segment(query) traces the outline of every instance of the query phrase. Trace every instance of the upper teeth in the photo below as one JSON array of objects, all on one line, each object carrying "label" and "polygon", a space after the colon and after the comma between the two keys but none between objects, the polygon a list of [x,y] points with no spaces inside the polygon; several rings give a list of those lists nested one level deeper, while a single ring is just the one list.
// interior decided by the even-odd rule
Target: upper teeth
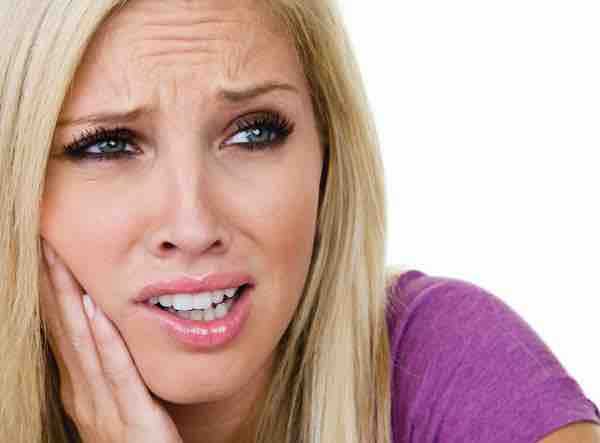
[{"label": "upper teeth", "polygon": [[150,299],[150,303],[155,304],[160,303],[161,306],[166,307],[172,307],[177,310],[207,309],[211,307],[212,303],[217,304],[222,302],[224,298],[233,298],[234,295],[238,288],[237,286],[236,288],[225,289],[208,292],[204,292],[192,294],[173,294],[153,297]]}]

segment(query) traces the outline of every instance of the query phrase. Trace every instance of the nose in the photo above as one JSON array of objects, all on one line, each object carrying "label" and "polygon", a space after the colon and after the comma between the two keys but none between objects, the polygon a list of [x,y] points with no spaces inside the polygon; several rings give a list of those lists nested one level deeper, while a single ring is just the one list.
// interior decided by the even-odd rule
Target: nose
[{"label": "nose", "polygon": [[169,258],[178,260],[180,265],[193,266],[202,256],[223,254],[229,246],[229,238],[223,216],[219,211],[223,208],[223,200],[218,201],[218,189],[205,168],[199,167],[197,159],[190,162],[179,162],[170,166],[157,182],[160,187],[153,201],[162,203],[158,205],[155,215],[158,228],[151,234],[151,249],[153,254],[161,259]]}]

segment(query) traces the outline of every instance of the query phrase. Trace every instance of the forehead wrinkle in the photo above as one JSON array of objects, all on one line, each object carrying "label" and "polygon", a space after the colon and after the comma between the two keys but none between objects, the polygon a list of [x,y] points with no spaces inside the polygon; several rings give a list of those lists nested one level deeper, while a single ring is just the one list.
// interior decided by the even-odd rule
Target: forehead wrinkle
[{"label": "forehead wrinkle", "polygon": [[[200,52],[213,52],[213,47],[215,43],[220,41],[227,42],[235,40],[228,36],[226,32],[210,30],[202,35],[202,31],[198,29],[194,29],[189,32],[172,30],[172,25],[167,32],[153,32],[146,29],[138,30],[136,37],[133,38],[134,42],[134,46],[148,46],[152,50],[141,53],[140,55],[167,55],[176,52],[181,49],[185,52],[196,50]],[[157,46],[161,46],[159,50]]]},{"label": "forehead wrinkle", "polygon": [[207,61],[204,56],[216,56],[224,76],[229,79],[236,79],[244,66],[249,64],[254,52],[260,53],[253,48],[258,39],[270,40],[271,36],[280,38],[277,24],[273,23],[264,4],[255,0],[242,1],[236,0],[216,2],[188,1],[169,3],[168,7],[160,0],[154,2],[130,0],[126,7],[110,20],[109,27],[129,41],[132,54],[128,59],[137,61],[146,66],[146,74],[151,74],[163,65],[180,64],[176,58],[182,56],[182,63],[192,68],[201,68]]},{"label": "forehead wrinkle", "polygon": [[[207,72],[207,68],[211,65],[210,70],[216,65],[217,71],[221,72],[225,79],[233,81],[238,80],[245,70],[252,76],[252,72],[249,68],[253,62],[258,64],[263,46],[259,46],[257,37],[255,33],[247,33],[246,41],[228,38],[215,38],[210,41],[199,44],[189,44],[164,47],[159,49],[154,45],[150,45],[152,49],[144,52],[140,52],[132,58],[147,66],[146,73],[151,74],[157,69],[164,67],[168,68],[178,64],[182,64],[198,73]],[[219,41],[225,42],[222,44],[216,43]],[[180,56],[184,57],[178,60]]]},{"label": "forehead wrinkle", "polygon": [[251,62],[250,59],[253,54],[253,49],[256,49],[256,54],[260,54],[260,47],[253,47],[253,43],[254,45],[257,37],[252,33],[252,37],[248,39],[245,44],[232,45],[229,51],[224,51],[221,55],[221,63],[224,68],[224,75],[227,80],[234,81],[239,78],[245,67],[249,66]]},{"label": "forehead wrinkle", "polygon": [[[159,28],[167,27],[171,28],[176,27],[193,27],[201,25],[210,24],[222,25],[232,23],[241,23],[244,21],[237,19],[228,19],[220,17],[210,17],[208,18],[194,19],[190,21],[182,21],[179,19],[171,22],[162,20],[161,21],[143,20],[139,23],[140,25],[151,28]],[[189,18],[188,16],[183,18]]]},{"label": "forehead wrinkle", "polygon": [[[139,34],[149,33],[150,37],[146,37],[143,39],[150,42],[157,41],[169,41],[173,40],[178,42],[185,41],[190,41],[223,39],[222,34],[226,34],[231,24],[235,24],[243,26],[248,26],[254,22],[247,19],[228,19],[220,17],[198,19],[190,21],[185,21],[189,17],[184,17],[184,21],[180,20],[170,22],[166,21],[153,21],[143,20],[135,25],[135,28]],[[202,32],[207,32],[204,36],[199,36]],[[208,27],[208,32],[203,29]]]},{"label": "forehead wrinkle", "polygon": [[[168,35],[160,36],[161,40],[173,38],[181,41],[187,34],[194,35],[198,29],[210,25],[209,29],[216,27],[223,28],[232,24],[246,24],[253,22],[269,26],[268,21],[261,17],[262,9],[252,2],[229,2],[234,5],[227,7],[228,2],[224,1],[218,8],[213,5],[209,8],[202,2],[169,3],[168,9],[164,9],[164,0],[154,3],[142,2],[143,12],[137,9],[137,2],[130,0],[124,11],[113,18],[110,25],[118,27],[123,22],[137,31],[146,29],[150,29],[152,34],[164,32]],[[183,28],[185,32],[184,37],[176,34],[172,37],[168,34],[174,32],[179,32],[179,28]],[[176,6],[185,6],[180,9]],[[232,16],[227,18],[226,14]]]},{"label": "forehead wrinkle", "polygon": [[[179,47],[170,47],[158,50],[157,48],[150,51],[140,52],[135,58],[145,64],[143,60],[157,58],[164,59],[165,57],[174,58],[181,55],[208,55],[221,53],[220,51],[204,46],[193,46],[183,47],[177,46]],[[192,62],[195,60],[186,57],[185,62]],[[170,59],[169,65],[173,62]],[[157,64],[165,64],[160,62]]]},{"label": "forehead wrinkle", "polygon": [[[171,98],[176,110],[179,96],[180,98],[177,76],[173,75],[165,85],[166,94],[167,100],[169,97]],[[158,109],[162,110],[162,105],[163,101],[162,99],[163,95],[159,92],[158,95]],[[181,113],[181,115],[177,112],[173,113],[173,114],[181,117],[177,119],[183,119],[186,115],[185,113]],[[180,126],[176,124],[169,124],[170,128],[176,129]],[[163,116],[163,118],[168,118],[170,114],[167,112],[166,116],[161,113]],[[186,96],[184,91],[183,99],[185,100]],[[181,108],[185,109],[185,104],[183,104]],[[182,129],[182,133],[181,136],[184,132]]]},{"label": "forehead wrinkle", "polygon": [[147,11],[153,12],[164,11],[167,4],[166,11],[171,12],[180,10],[187,15],[197,11],[206,12],[207,6],[211,7],[211,10],[220,12],[237,7],[242,7],[246,8],[258,5],[263,1],[251,0],[219,0],[215,1],[205,0],[171,0],[167,1],[163,0],[127,0],[124,6],[127,11],[136,10],[134,9],[140,7]]},{"label": "forehead wrinkle", "polygon": [[[201,93],[194,100],[211,101],[212,92],[241,80],[250,80],[266,70],[260,68],[262,63],[269,63],[272,52],[268,48],[275,47],[273,39],[287,40],[266,17],[256,16],[252,7],[243,18],[239,14],[234,18],[228,19],[209,17],[192,20],[182,14],[187,21],[172,22],[163,20],[139,20],[148,17],[147,10],[139,10],[117,25],[118,16],[104,28],[97,43],[101,44],[103,54],[91,55],[92,65],[107,64],[101,69],[108,74],[93,77],[104,77],[115,91],[113,100],[128,108],[139,102],[151,102],[155,105],[166,100],[177,106],[191,94]],[[192,83],[183,80],[196,75],[204,92],[187,90]],[[115,58],[111,53],[112,47],[129,50]],[[191,23],[196,23],[192,32],[188,32]],[[161,12],[164,17],[165,10],[156,9],[151,12]],[[183,65],[183,69],[172,69],[179,64]],[[154,77],[151,85],[147,83],[150,76]],[[288,40],[291,49],[296,52],[293,44]],[[152,87],[139,89],[136,85]],[[203,78],[210,80],[210,86]],[[139,23],[147,23],[141,28]],[[167,43],[162,46],[158,42]]]},{"label": "forehead wrinkle", "polygon": [[[169,59],[169,63],[173,62],[173,58],[183,55],[188,56],[199,55],[202,62],[202,55],[216,55],[225,68],[228,77],[235,77],[234,73],[240,71],[239,66],[248,63],[252,47],[262,32],[257,32],[256,23],[246,20],[230,20],[227,22],[238,24],[235,29],[226,28],[219,30],[209,29],[202,35],[204,30],[194,29],[189,32],[174,30],[170,27],[166,32],[152,32],[147,29],[137,30],[137,42],[132,43],[132,50],[137,53],[132,58],[143,62],[154,58]],[[186,58],[184,62],[192,64],[198,59]],[[222,24],[223,20],[215,20],[210,23]],[[264,32],[264,27],[259,29]]]}]

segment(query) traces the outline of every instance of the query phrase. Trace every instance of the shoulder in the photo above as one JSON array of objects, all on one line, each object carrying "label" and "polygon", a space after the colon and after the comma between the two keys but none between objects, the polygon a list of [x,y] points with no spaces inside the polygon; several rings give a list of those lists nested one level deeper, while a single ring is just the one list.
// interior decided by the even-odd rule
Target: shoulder
[{"label": "shoulder", "polygon": [[455,278],[431,276],[417,270],[410,270],[400,275],[388,288],[387,316],[393,369],[392,384],[394,433],[404,436],[396,441],[476,442],[533,442],[564,425],[582,420],[589,420],[600,424],[600,415],[595,405],[587,399],[577,383],[566,371],[549,348],[524,319],[495,294],[475,284]]},{"label": "shoulder", "polygon": [[429,339],[444,338],[445,341],[473,332],[474,328],[485,327],[480,332],[490,332],[494,327],[505,329],[507,325],[505,321],[513,322],[517,321],[521,327],[525,326],[515,312],[500,299],[485,289],[467,281],[448,277],[432,276],[418,270],[407,270],[397,277],[388,287],[388,293],[386,314],[390,333],[395,341],[399,340],[408,332],[412,334],[426,332]]}]

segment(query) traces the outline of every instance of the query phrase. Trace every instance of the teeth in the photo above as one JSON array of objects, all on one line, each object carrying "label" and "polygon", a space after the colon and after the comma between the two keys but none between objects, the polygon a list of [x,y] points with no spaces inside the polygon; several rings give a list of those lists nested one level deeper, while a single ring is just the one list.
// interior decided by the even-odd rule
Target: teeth
[{"label": "teeth", "polygon": [[[177,308],[169,307],[168,311],[176,315],[181,318],[199,321],[210,321],[223,318],[227,315],[233,304],[233,300],[228,300],[223,303],[219,304],[214,308],[210,307],[206,309],[192,309],[184,310]],[[175,298],[174,302],[176,306],[183,306],[186,302],[184,298],[183,301],[178,301],[176,297],[184,294],[179,294],[174,297]]]},{"label": "teeth", "polygon": [[218,319],[225,317],[228,311],[228,309],[224,304],[220,304],[216,306],[215,311],[215,317]]},{"label": "teeth", "polygon": [[207,309],[204,313],[204,321],[211,321],[215,319],[216,318],[215,311],[214,309],[210,308],[211,309]]},{"label": "teeth", "polygon": [[212,303],[217,304],[221,303],[226,298],[232,298],[239,287],[224,290],[220,290],[209,292],[205,292],[194,294],[177,294],[165,295],[151,298],[150,303],[155,304],[159,304],[164,307],[173,307],[178,310],[187,311],[194,309],[208,309]]},{"label": "teeth", "polygon": [[173,296],[173,308],[177,310],[189,311],[193,309],[193,300],[191,294],[178,294]]},{"label": "teeth", "polygon": [[172,306],[173,302],[173,296],[171,295],[164,295],[166,296],[162,296],[158,297],[158,301],[162,307],[168,307]]},{"label": "teeth", "polygon": [[211,297],[212,303],[217,304],[222,302],[224,297],[224,292],[222,291],[216,291],[214,292],[213,292]]},{"label": "teeth", "polygon": [[202,310],[195,310],[197,309],[190,311],[184,311],[186,312],[190,312],[190,319],[193,320],[201,321],[204,320],[204,311]]},{"label": "teeth", "polygon": [[194,305],[194,309],[206,309],[210,308],[212,303],[211,296],[207,294],[202,294],[193,297]]},{"label": "teeth", "polygon": [[222,303],[223,300],[233,298],[235,293],[238,289],[239,288],[229,288],[231,289],[224,290],[220,290],[212,292],[211,295],[210,299],[212,303],[217,304]]}]

